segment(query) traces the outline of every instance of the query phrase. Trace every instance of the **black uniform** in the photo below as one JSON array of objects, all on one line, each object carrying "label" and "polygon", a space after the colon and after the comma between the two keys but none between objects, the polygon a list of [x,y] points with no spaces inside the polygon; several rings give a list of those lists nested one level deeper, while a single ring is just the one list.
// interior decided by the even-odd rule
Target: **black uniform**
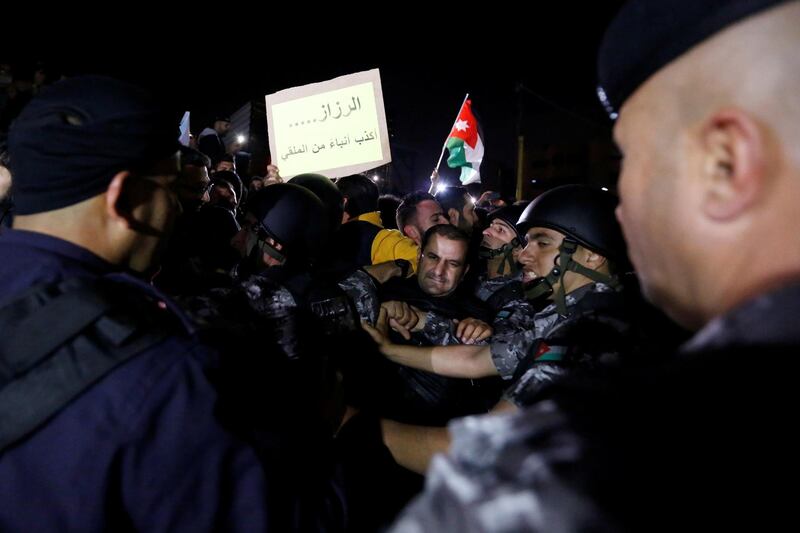
[{"label": "black uniform", "polygon": [[[0,238],[0,292],[8,305],[39,285],[48,287],[37,300],[42,307],[29,320],[48,313],[45,301],[59,306],[59,294],[70,295],[69,285],[76,281],[90,290],[59,317],[31,332],[21,323],[4,323],[0,365],[4,370],[0,387],[0,439],[4,443],[0,457],[0,528],[4,530],[70,530],[97,531],[119,529],[199,531],[222,527],[231,530],[263,530],[284,511],[279,507],[268,507],[266,479],[254,452],[224,427],[215,409],[217,393],[206,378],[211,353],[191,335],[189,323],[167,298],[129,276],[108,280],[114,267],[77,245],[38,233],[8,230]],[[24,417],[33,414],[42,401],[56,396],[93,371],[95,354],[109,356],[157,333],[158,337],[93,381],[42,424],[27,427]],[[78,334],[64,340],[32,369],[20,366],[22,354],[57,334],[61,327],[83,313],[102,294],[110,294],[104,310]],[[49,368],[73,369],[53,375]],[[21,424],[30,429],[18,434],[15,428]],[[109,291],[94,292],[107,285]]]}]

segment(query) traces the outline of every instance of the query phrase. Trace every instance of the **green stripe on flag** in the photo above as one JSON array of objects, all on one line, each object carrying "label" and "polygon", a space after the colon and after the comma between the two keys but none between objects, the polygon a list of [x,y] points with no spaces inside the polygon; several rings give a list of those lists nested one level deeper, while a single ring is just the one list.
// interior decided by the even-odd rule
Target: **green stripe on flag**
[{"label": "green stripe on flag", "polygon": [[464,147],[464,141],[461,139],[456,137],[452,137],[447,140],[446,146],[449,151],[449,155],[447,161],[448,166],[451,168],[461,167],[462,166],[467,165],[466,157]]}]

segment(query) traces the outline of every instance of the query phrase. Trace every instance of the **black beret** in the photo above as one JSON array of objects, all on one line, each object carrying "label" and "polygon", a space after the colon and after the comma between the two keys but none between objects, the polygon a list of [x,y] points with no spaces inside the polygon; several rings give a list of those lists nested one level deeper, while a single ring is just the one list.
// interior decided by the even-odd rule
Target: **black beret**
[{"label": "black beret", "polygon": [[115,174],[120,171],[150,164],[177,152],[179,148],[176,116],[160,105],[151,94],[131,84],[103,76],[81,76],[58,82],[46,88],[25,107],[12,125],[9,134],[9,151],[17,214],[26,215],[52,210],[75,204],[104,192]]},{"label": "black beret", "polygon": [[612,120],[616,118],[620,108],[627,98],[653,74],[696,45],[728,26],[760,11],[786,1],[780,0],[629,0],[609,26],[601,44],[598,57],[598,96]]}]

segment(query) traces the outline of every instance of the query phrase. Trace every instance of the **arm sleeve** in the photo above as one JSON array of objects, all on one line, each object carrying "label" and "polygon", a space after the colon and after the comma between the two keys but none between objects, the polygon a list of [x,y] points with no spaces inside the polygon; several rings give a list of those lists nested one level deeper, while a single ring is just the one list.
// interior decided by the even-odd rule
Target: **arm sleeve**
[{"label": "arm sleeve", "polygon": [[414,241],[404,236],[397,230],[382,229],[378,234],[373,241],[371,249],[372,260],[372,264],[376,264],[397,259],[404,259],[410,262],[412,271],[416,272],[419,248]]}]

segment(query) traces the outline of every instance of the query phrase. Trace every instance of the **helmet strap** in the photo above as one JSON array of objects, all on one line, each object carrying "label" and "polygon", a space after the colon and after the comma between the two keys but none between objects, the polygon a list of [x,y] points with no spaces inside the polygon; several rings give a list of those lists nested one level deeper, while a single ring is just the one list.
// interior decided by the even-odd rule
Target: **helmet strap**
[{"label": "helmet strap", "polygon": [[276,260],[281,264],[284,264],[286,261],[286,256],[266,241],[260,240],[260,246],[262,251],[271,257]]},{"label": "helmet strap", "polygon": [[[260,228],[251,228],[248,233],[247,248],[247,256],[252,258],[256,265],[261,265],[261,254],[265,253],[283,265],[286,261],[286,256],[267,241],[266,237],[268,235],[264,229]],[[259,255],[255,256],[256,252]]]},{"label": "helmet strap", "polygon": [[[615,276],[610,276],[585,267],[572,258],[577,249],[578,243],[571,239],[565,238],[559,248],[559,254],[555,259],[555,266],[541,281],[525,292],[527,299],[533,299],[538,298],[548,293],[553,294],[553,286],[558,282],[558,287],[555,291],[553,299],[559,315],[567,317],[566,296],[564,281],[564,277],[567,271],[572,271],[582,275],[596,282],[604,283],[616,290],[620,290],[621,284]],[[562,269],[561,265],[565,265]]]},{"label": "helmet strap", "polygon": [[507,264],[511,275],[516,274],[519,270],[513,256],[513,252],[516,247],[521,246],[519,239],[515,237],[512,241],[497,249],[490,249],[482,246],[479,251],[479,257],[492,260],[502,255],[503,259],[500,263],[497,270],[497,274],[501,276],[505,274],[506,266]]}]

